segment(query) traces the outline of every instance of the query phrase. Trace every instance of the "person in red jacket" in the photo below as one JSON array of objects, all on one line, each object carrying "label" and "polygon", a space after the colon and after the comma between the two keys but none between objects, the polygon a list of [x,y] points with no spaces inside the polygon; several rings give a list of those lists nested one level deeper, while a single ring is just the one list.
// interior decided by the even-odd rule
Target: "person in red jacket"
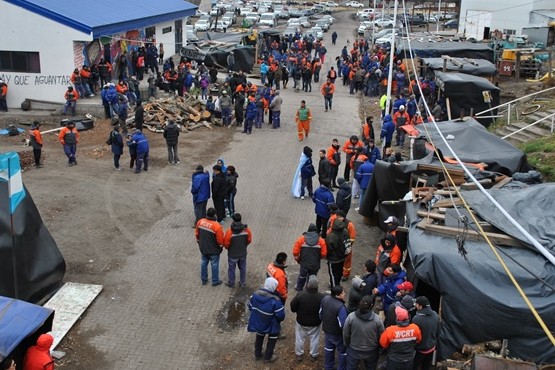
[{"label": "person in red jacket", "polygon": [[70,85],[64,95],[66,102],[63,110],[62,115],[66,115],[67,113],[68,108],[71,109],[72,116],[76,116],[76,102],[79,98],[80,97],[78,92],[71,86]]},{"label": "person in red jacket", "polygon": [[400,264],[402,257],[402,253],[399,247],[397,246],[395,237],[391,234],[388,233],[381,242],[377,250],[375,263],[376,263],[380,278],[380,280],[383,276],[385,269],[392,264]]},{"label": "person in red jacket", "polygon": [[413,369],[413,362],[416,352],[415,347],[422,339],[421,329],[415,323],[410,323],[408,311],[402,307],[396,307],[395,310],[397,325],[388,326],[380,337],[380,344],[383,348],[388,349],[387,358],[387,369],[404,369],[408,370]]},{"label": "person in red jacket", "polygon": [[339,150],[340,146],[338,140],[334,138],[332,141],[332,145],[328,148],[326,156],[330,166],[330,170],[329,177],[331,184],[332,188],[339,188],[336,181],[338,173],[338,169],[341,163],[341,154]]},{"label": "person in red jacket", "polygon": [[32,148],[35,162],[35,168],[41,168],[42,166],[40,163],[43,142],[41,134],[39,130],[41,124],[37,121],[34,121],[30,126],[29,134],[30,136],[30,140],[29,144]]},{"label": "person in red jacket", "polygon": [[[332,103],[333,95],[335,90],[335,86],[330,76],[328,77],[327,82],[323,84],[321,88],[321,92],[324,97],[325,101],[325,111],[328,112],[328,106],[331,111],[332,107]],[[328,75],[329,76],[332,71],[335,75],[335,72],[331,66],[331,69]]]},{"label": "person in red jacket", "polygon": [[59,140],[63,146],[64,152],[68,158],[68,166],[77,165],[76,156],[76,146],[79,141],[80,135],[75,127],[75,123],[70,121],[60,132],[58,136]]},{"label": "person in red jacket", "polygon": [[36,345],[32,346],[28,349],[24,359],[23,368],[25,370],[54,370],[54,360],[50,354],[50,349],[53,343],[54,339],[52,335],[48,334],[41,334],[38,339]]},{"label": "person in red jacket", "polygon": [[404,105],[400,105],[399,109],[393,116],[393,121],[395,125],[396,129],[396,141],[397,141],[396,145],[403,147],[405,139],[405,135],[406,131],[401,128],[405,125],[410,124],[411,119],[409,115],[406,111]]},{"label": "person in red jacket", "polygon": [[279,294],[283,304],[284,304],[288,296],[288,282],[287,275],[285,271],[287,258],[287,253],[283,252],[278,253],[274,262],[270,263],[267,267],[267,276],[272,277],[278,281],[278,285],[275,291]]},{"label": "person in red jacket", "polygon": [[344,178],[346,182],[349,182],[351,169],[351,161],[352,157],[356,154],[358,148],[363,149],[364,145],[362,141],[360,141],[357,135],[353,135],[347,140],[346,140],[342,148],[343,152],[346,153],[346,157],[344,173]]},{"label": "person in red jacket", "polygon": [[247,225],[242,223],[242,216],[238,213],[234,213],[232,217],[233,221],[230,227],[226,232],[224,238],[224,246],[228,251],[228,281],[225,285],[233,289],[235,282],[235,274],[236,266],[238,265],[240,272],[240,287],[246,287],[246,273],[247,251],[248,246],[252,241],[252,233],[250,229]]},{"label": "person in red jacket", "polygon": [[210,207],[206,212],[206,217],[199,220],[196,225],[195,231],[195,235],[201,254],[201,277],[202,285],[206,285],[208,282],[208,274],[207,267],[209,262],[211,264],[212,280],[212,286],[217,286],[222,284],[222,280],[219,279],[219,266],[220,254],[222,253],[224,241],[224,235],[222,226],[216,219],[216,209]]},{"label": "person in red jacket", "polygon": [[296,241],[293,248],[293,254],[294,258],[300,265],[300,269],[299,274],[295,288],[296,291],[302,291],[306,284],[308,277],[312,275],[316,276],[320,268],[320,260],[326,258],[327,254],[327,247],[323,238],[320,237],[315,224],[311,223],[308,228],[307,232],[303,233]]}]

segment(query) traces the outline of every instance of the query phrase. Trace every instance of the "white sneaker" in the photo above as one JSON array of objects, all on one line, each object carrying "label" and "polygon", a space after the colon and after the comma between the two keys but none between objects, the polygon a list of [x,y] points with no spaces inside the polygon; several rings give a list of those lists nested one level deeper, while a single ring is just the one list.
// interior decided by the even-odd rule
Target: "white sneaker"
[{"label": "white sneaker", "polygon": [[303,196],[301,196],[301,200],[304,200],[306,198]]},{"label": "white sneaker", "polygon": [[356,211],[358,212],[360,208],[358,207],[356,207],[355,210]]},{"label": "white sneaker", "polygon": [[116,167],[115,170],[120,171],[122,170],[122,167]]},{"label": "white sneaker", "polygon": [[94,94],[90,94],[89,97],[94,97],[96,95]]}]

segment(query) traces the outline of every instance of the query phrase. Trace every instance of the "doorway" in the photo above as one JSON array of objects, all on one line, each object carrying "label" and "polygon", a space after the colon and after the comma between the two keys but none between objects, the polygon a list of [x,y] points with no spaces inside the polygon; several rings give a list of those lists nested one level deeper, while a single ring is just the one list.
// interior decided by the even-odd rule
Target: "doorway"
[{"label": "doorway", "polygon": [[483,39],[488,40],[490,39],[490,27],[484,27],[483,38]]},{"label": "doorway", "polygon": [[184,20],[180,19],[175,21],[175,26],[174,28],[175,32],[175,54],[180,54],[183,44],[183,21]]}]

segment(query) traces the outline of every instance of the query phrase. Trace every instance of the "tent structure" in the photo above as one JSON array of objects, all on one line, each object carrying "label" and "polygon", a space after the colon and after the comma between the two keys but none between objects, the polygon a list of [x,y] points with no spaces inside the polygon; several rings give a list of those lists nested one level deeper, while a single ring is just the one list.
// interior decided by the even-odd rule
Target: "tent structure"
[{"label": "tent structure", "polygon": [[421,58],[422,64],[435,71],[442,71],[445,65],[447,72],[458,72],[471,75],[485,77],[492,77],[497,71],[496,65],[487,60],[481,59],[459,58]]},{"label": "tent structure", "polygon": [[[500,105],[500,89],[484,78],[461,73],[453,73],[435,72],[437,85],[442,90],[445,97],[449,102],[452,117],[459,117],[463,109],[465,115],[471,115],[471,112],[478,112]],[[492,121],[491,117],[483,119],[479,119],[480,123],[487,127]]]},{"label": "tent structure", "polygon": [[64,259],[50,233],[43,223],[39,212],[31,196],[22,181],[18,153],[10,152],[0,155],[0,295],[15,298],[34,303],[41,302],[50,297],[61,286],[66,267]]},{"label": "tent structure", "polygon": [[11,298],[0,296],[0,365],[6,357],[12,357],[20,367],[22,364],[22,360],[27,348],[35,344],[39,336],[52,330],[52,326],[54,315],[54,310]]},{"label": "tent structure", "polygon": [[[465,240],[463,246],[466,253],[465,258],[461,255],[457,237],[465,238],[462,232],[458,235],[439,235],[417,227],[421,218],[416,215],[416,203],[409,202],[407,206],[408,230],[408,249],[412,279],[415,283],[417,293],[431,295],[432,301],[438,302],[443,322],[441,327],[438,344],[439,358],[448,358],[465,344],[479,343],[483,341],[508,339],[509,356],[540,364],[555,363],[555,348],[510,279],[491,249],[484,241]],[[514,238],[521,240],[525,247],[496,246],[505,263],[547,327],[552,330],[555,326],[555,266],[535,250],[521,234],[493,207],[479,191],[465,191],[463,196],[475,213],[481,218]],[[512,189],[489,190],[490,194],[537,240],[552,253],[555,253],[555,207],[553,203],[555,196],[555,184],[541,184],[518,190]]]},{"label": "tent structure", "polygon": [[[493,51],[488,45],[480,43],[449,41],[437,42],[411,41],[410,45],[414,54],[420,58],[440,58],[443,54],[452,57],[484,59],[493,62],[494,60],[494,55]],[[409,44],[407,40],[402,40],[397,47],[399,53],[405,58],[410,58]]]}]

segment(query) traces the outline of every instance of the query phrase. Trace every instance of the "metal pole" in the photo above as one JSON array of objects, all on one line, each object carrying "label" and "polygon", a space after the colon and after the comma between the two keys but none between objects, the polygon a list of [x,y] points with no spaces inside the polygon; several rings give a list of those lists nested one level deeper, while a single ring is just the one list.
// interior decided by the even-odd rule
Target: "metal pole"
[{"label": "metal pole", "polygon": [[437,34],[439,32],[439,28],[440,20],[439,18],[441,18],[441,0],[439,0],[438,11],[438,18],[436,24],[436,30]]},{"label": "metal pole", "polygon": [[376,0],[374,0],[373,4],[374,6],[374,11],[372,14],[372,35],[371,40],[372,50],[374,47],[374,40],[375,30],[376,12],[375,14],[376,6]]},{"label": "metal pole", "polygon": [[508,125],[510,125],[511,113],[511,104],[509,104],[508,107],[508,112],[507,110],[508,114],[507,121]]},{"label": "metal pole", "polygon": [[[386,108],[385,115],[389,114],[390,110],[391,102],[391,96],[393,67],[395,47],[396,35],[396,27],[394,30],[392,36],[391,48],[390,55],[389,66],[388,79],[387,92]],[[397,14],[398,0],[394,0],[394,11],[393,22],[394,26],[396,25],[397,19]]]},{"label": "metal pole", "polygon": [[554,130],[554,125],[555,115],[552,115],[551,120],[551,134],[553,134]]}]

